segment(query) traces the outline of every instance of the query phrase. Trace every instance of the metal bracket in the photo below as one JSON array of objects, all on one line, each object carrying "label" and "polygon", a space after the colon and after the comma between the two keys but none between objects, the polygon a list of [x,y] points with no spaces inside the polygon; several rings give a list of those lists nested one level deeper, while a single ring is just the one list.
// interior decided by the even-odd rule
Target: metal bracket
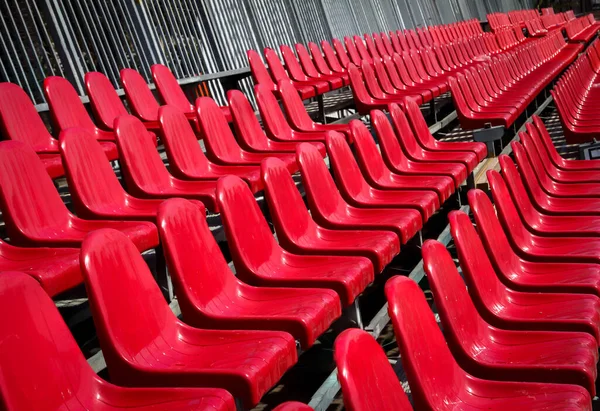
[{"label": "metal bracket", "polygon": [[494,142],[502,139],[505,133],[505,128],[502,126],[492,126],[488,122],[483,129],[478,129],[473,132],[474,141],[479,142],[483,142],[487,145],[488,157],[492,154],[492,158],[496,156]]}]

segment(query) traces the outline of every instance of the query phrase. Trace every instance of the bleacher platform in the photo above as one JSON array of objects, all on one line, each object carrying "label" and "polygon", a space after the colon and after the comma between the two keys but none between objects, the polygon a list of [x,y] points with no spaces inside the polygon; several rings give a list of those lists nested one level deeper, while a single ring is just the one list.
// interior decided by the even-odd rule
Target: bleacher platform
[{"label": "bleacher platform", "polygon": [[[478,18],[411,27],[379,25],[376,33],[335,29],[322,2],[311,20],[276,16],[280,32],[289,23],[306,41],[273,34],[245,45],[241,17],[224,44],[204,27],[214,23],[204,15],[197,32],[187,27],[179,42],[157,44],[191,67],[195,59],[224,62],[234,49],[247,66],[232,73],[180,77],[182,68],[160,57],[144,67],[125,59],[106,70],[88,70],[75,82],[67,69],[45,71],[35,94],[28,83],[14,80],[0,64],[0,410],[173,410],[224,411],[585,410],[600,409],[597,388],[600,336],[600,160],[578,159],[579,144],[595,142],[599,131],[600,24],[594,16],[549,8],[502,11],[487,6],[488,32]],[[191,56],[185,42],[194,42],[196,34],[224,55]],[[194,10],[166,1],[177,12],[195,14]],[[131,37],[124,47],[135,48],[141,39]],[[85,65],[92,56],[80,49]],[[0,51],[12,53],[3,40]]]}]

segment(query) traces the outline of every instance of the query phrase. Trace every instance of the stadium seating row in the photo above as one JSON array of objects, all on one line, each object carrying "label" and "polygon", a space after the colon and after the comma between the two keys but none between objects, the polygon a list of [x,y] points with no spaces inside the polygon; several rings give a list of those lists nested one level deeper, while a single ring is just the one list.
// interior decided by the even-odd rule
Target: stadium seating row
[{"label": "stadium seating row", "polygon": [[[10,243],[0,242],[0,308],[18,314],[0,317],[0,396],[9,409],[36,409],[33,387],[42,387],[49,409],[75,403],[93,409],[236,409],[235,399],[252,408],[298,360],[297,348],[309,349],[446,202],[487,154],[484,143],[442,142],[433,138],[418,105],[451,90],[461,122],[500,123],[507,127],[560,71],[572,62],[583,45],[566,43],[558,30],[529,41],[518,26],[533,20],[533,12],[510,13],[510,25],[486,36],[476,20],[443,27],[352,38],[307,48],[281,46],[284,65],[274,50],[264,50],[270,73],[255,52],[249,52],[262,128],[245,94],[230,90],[226,108],[205,96],[191,103],[167,67],[155,64],[152,73],[163,107],[138,72],[124,68],[121,78],[132,116],[105,75],[89,72],[84,79],[97,126],[72,86],[62,77],[48,77],[43,84],[57,138],[52,137],[24,90],[11,83],[0,83],[0,130],[5,141],[0,143],[0,206]],[[448,403],[487,409],[590,409],[595,390],[600,332],[600,305],[597,268],[600,227],[593,218],[599,211],[600,181],[596,162],[568,162],[557,154],[540,119],[536,117],[512,146],[518,168],[507,156],[500,156],[502,174],[487,172],[498,215],[484,192],[472,189],[468,196],[478,233],[465,213],[450,212],[450,226],[468,290],[443,245],[429,241],[423,247],[423,259],[446,337],[441,332],[418,285],[405,277],[393,278],[385,287],[390,313],[416,408],[439,409]],[[380,346],[363,331],[349,330],[335,342],[335,356],[347,408],[360,409],[363,403],[381,410],[412,409]],[[99,378],[90,368],[50,298],[84,283],[111,384]],[[310,119],[302,100],[351,84],[359,113],[370,115],[374,136],[359,119],[346,124],[321,124]],[[141,252],[157,249],[156,273],[170,271],[183,319],[174,316]],[[207,211],[220,213],[237,275],[233,275],[206,222]],[[588,90],[598,56],[596,46],[585,56],[589,71],[574,74]],[[74,213],[67,208],[51,179],[65,175]],[[276,238],[253,195],[264,190]],[[561,26],[568,15],[546,14],[543,26]],[[275,410],[311,410],[302,403],[286,403]],[[308,207],[290,175],[299,171]],[[124,189],[110,162],[118,159]],[[159,142],[165,146],[168,169],[157,149]],[[329,156],[333,178],[323,158]]]},{"label": "stadium seating row", "polygon": [[592,14],[569,21],[564,27],[569,41],[578,42],[583,42],[588,43],[591,39],[595,37],[600,29],[600,22],[597,22]]},{"label": "stadium seating row", "polygon": [[600,132],[600,124],[595,114],[599,96],[597,92],[599,83],[598,76],[600,72],[600,43],[596,40],[559,79],[551,92],[557,109],[567,142],[572,144],[590,141]]},{"label": "stadium seating row", "polygon": [[[487,174],[496,211],[487,195],[478,189],[467,193],[477,230],[465,212],[454,211],[449,214],[450,228],[462,270],[463,282],[448,251],[441,243],[430,240],[423,245],[424,266],[444,332],[442,336],[423,294],[415,282],[405,277],[395,277],[386,284],[386,295],[403,366],[407,376],[415,409],[440,409],[448,402],[466,407],[483,407],[487,409],[591,409],[591,398],[595,395],[600,334],[600,298],[598,261],[598,206],[595,201],[600,165],[597,161],[565,160],[558,154],[540,117],[534,116],[526,131],[520,134],[521,142],[512,142],[517,166],[506,154],[499,157],[502,174],[490,169]],[[382,349],[364,331],[350,330],[338,337],[335,348],[346,405],[356,410],[375,401],[379,409],[411,410],[410,405]],[[565,189],[547,192],[548,187]],[[366,351],[370,365],[364,364]]]},{"label": "stadium seating row", "polygon": [[515,121],[536,97],[552,80],[575,60],[583,46],[566,43],[560,32],[554,32],[541,39],[535,40],[499,57],[495,57],[488,63],[482,63],[476,68],[449,78],[449,84],[454,104],[463,130],[483,128],[488,124],[495,126],[511,127]]}]

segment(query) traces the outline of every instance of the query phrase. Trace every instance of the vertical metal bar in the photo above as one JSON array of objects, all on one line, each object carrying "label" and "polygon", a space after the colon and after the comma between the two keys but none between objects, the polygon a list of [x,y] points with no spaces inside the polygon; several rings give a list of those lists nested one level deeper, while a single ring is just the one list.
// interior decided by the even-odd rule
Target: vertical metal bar
[{"label": "vertical metal bar", "polygon": [[84,72],[83,68],[78,57],[74,52],[74,42],[70,34],[59,29],[67,27],[64,16],[58,5],[57,0],[46,0],[43,4],[45,6],[44,10],[48,18],[50,31],[55,39],[54,43],[58,45],[57,51],[65,68],[65,74],[78,91],[80,95],[84,95],[84,90],[81,78]]},{"label": "vertical metal bar", "polygon": [[[13,59],[9,59],[9,62],[17,79],[20,86],[27,89],[31,93],[33,90],[26,75],[23,70],[22,66],[19,63],[18,68],[13,64]],[[0,13],[0,19],[2,22],[2,26],[5,30],[9,45],[12,52],[16,59],[18,59],[18,53],[10,33],[8,25],[7,25],[3,14]],[[2,43],[5,50],[9,50],[8,49],[5,42],[3,37]]]},{"label": "vertical metal bar", "polygon": [[[17,12],[18,12],[22,26],[25,30],[29,44],[30,49],[31,49],[35,56],[37,64],[37,67],[41,75],[41,78],[45,78],[45,74],[43,69],[43,65],[39,57],[30,33],[27,28],[27,24],[24,18],[23,14],[19,5],[15,0]],[[32,19],[33,25],[39,40],[39,32],[35,23],[29,7],[28,1],[25,1],[27,7],[29,11],[29,14]],[[44,55],[47,65],[50,66],[49,61],[45,53],[41,53]]]},{"label": "vertical metal bar", "polygon": [[[38,21],[40,22],[39,26],[40,25],[44,34],[45,39],[48,46],[52,51],[53,56],[59,70],[61,76],[64,76],[64,72],[62,69],[62,65],[57,63],[59,61],[59,57],[54,46],[49,34],[47,30],[37,5],[37,1],[33,0],[33,4],[36,14],[37,18],[38,19],[34,18],[36,29],[38,25]],[[56,74],[53,65],[49,64],[52,76]],[[29,8],[29,0],[27,4]],[[31,14],[31,8],[30,11]]]}]

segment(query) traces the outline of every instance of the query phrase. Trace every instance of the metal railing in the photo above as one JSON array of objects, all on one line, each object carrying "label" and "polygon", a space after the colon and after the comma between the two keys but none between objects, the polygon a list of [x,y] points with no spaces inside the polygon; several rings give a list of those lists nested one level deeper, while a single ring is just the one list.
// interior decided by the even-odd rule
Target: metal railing
[{"label": "metal railing", "polygon": [[[237,73],[247,66],[246,51],[250,49],[277,48],[281,44],[305,43],[350,35],[445,23],[461,19],[478,18],[481,12],[497,11],[506,2],[517,4],[520,0],[486,0],[480,4],[476,0],[292,0],[0,0],[0,81],[10,81],[18,84],[26,90],[37,105],[45,103],[42,84],[44,78],[53,75],[63,76],[73,83],[81,97],[85,95],[83,77],[86,72],[99,71],[105,73],[116,88],[120,88],[119,71],[126,66],[137,70],[151,83],[150,66],[156,63],[166,64],[178,79],[202,79],[201,75],[231,71]],[[207,82],[209,90],[220,103],[224,103],[224,91],[221,80],[214,79]],[[240,87],[248,93],[252,86],[250,78],[240,80]]]}]

